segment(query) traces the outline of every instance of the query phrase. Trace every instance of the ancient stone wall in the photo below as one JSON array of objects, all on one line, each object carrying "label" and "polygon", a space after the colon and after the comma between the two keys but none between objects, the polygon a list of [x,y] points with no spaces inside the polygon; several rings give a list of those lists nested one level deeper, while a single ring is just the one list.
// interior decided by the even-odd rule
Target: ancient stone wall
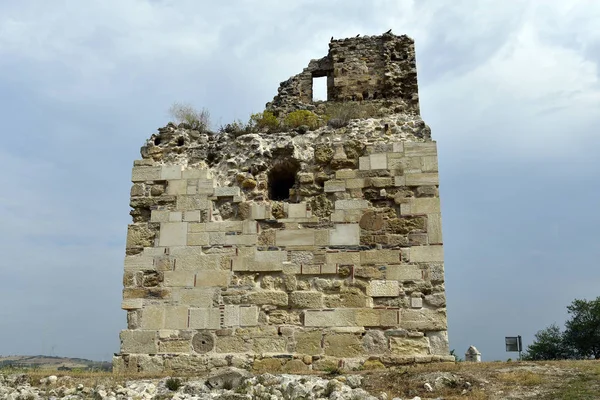
[{"label": "ancient stone wall", "polygon": [[[380,77],[394,87],[381,91],[399,97],[373,101],[382,117],[353,120],[342,128],[323,127],[309,132],[251,133],[238,136],[224,132],[216,135],[169,124],[151,137],[142,149],[142,159],[133,163],[131,201],[133,222],[128,229],[124,274],[123,309],[127,310],[128,329],[121,332],[121,352],[114,358],[115,371],[203,370],[226,365],[272,371],[292,371],[366,368],[403,363],[453,360],[448,349],[442,239],[436,142],[430,140],[430,131],[413,107],[407,110],[406,90],[417,90],[406,81],[386,80],[387,64],[375,61],[363,83],[344,78],[338,86],[340,96],[381,85]],[[289,91],[286,101],[278,103],[279,111],[289,110],[286,105],[302,103],[301,91]],[[397,40],[377,39],[376,43],[409,43],[401,37]],[[330,59],[313,62],[324,72]],[[346,45],[341,40],[339,53],[332,58],[338,63]],[[381,55],[380,46],[367,49]]]}]

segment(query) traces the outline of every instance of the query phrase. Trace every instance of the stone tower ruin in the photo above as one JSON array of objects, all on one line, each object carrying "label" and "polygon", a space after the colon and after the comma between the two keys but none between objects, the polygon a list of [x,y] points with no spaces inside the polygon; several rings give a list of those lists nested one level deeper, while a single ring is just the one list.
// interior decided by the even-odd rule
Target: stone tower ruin
[{"label": "stone tower ruin", "polygon": [[[142,159],[134,162],[131,193],[132,221],[128,229],[123,284],[123,309],[127,311],[128,329],[121,332],[121,348],[113,362],[114,371],[198,371],[226,365],[269,372],[371,368],[406,363],[454,360],[448,348],[437,152],[430,130],[420,117],[414,43],[409,37],[387,34],[330,41],[328,54],[282,83],[265,112],[282,122],[295,113],[307,113],[319,121],[315,126],[278,125],[279,129],[223,129],[219,134],[197,130],[186,124],[169,124],[151,137],[141,149]],[[313,102],[313,79],[326,76],[328,101]]]}]

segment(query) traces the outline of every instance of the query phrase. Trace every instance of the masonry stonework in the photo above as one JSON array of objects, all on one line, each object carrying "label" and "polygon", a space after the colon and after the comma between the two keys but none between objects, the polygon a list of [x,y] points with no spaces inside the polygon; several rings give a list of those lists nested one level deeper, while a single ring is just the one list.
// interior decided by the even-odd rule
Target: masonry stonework
[{"label": "masonry stonework", "polygon": [[[128,329],[121,332],[121,349],[113,363],[115,371],[198,371],[226,365],[258,370],[298,372],[310,370],[355,369],[368,366],[453,360],[448,348],[442,238],[436,144],[419,114],[414,46],[411,38],[389,34],[331,41],[328,56],[310,62],[308,69],[282,83],[276,97],[265,107],[280,117],[295,110],[318,111],[328,103],[357,102],[374,106],[379,116],[352,120],[345,126],[275,133],[258,132],[241,135],[201,132],[172,124],[158,130],[141,149],[142,159],[134,162],[131,193],[132,223],[128,228],[123,284],[123,309],[127,311]],[[328,78],[328,102],[312,103],[312,78],[322,76]]]}]

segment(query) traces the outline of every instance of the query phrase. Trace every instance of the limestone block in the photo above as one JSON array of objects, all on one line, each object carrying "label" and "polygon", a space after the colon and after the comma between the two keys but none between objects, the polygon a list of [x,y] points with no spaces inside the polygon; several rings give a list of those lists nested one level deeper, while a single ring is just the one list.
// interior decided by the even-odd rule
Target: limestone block
[{"label": "limestone block", "polygon": [[385,327],[389,327],[396,326],[399,324],[401,316],[401,310],[385,309],[380,310],[380,325]]},{"label": "limestone block", "polygon": [[333,327],[354,326],[356,325],[355,316],[356,309],[333,309],[329,310],[304,310],[304,326],[311,327]]},{"label": "limestone block", "polygon": [[407,201],[401,204],[401,215],[424,214],[440,213],[440,198],[415,198]]},{"label": "limestone block", "polygon": [[281,263],[287,260],[287,251],[256,251],[254,257],[254,259],[259,262],[264,262]]},{"label": "limestone block", "polygon": [[246,353],[248,350],[248,346],[244,339],[240,337],[232,336],[217,336],[216,345],[216,351],[219,353]]},{"label": "limestone block", "polygon": [[[200,248],[189,247],[185,248],[176,248],[171,251],[171,254],[176,258],[176,267],[177,271],[209,271],[222,269],[222,266],[227,264],[226,258],[229,257],[225,254],[203,254]],[[192,250],[197,250],[197,253],[193,253]],[[176,253],[175,249],[179,250]]]},{"label": "limestone block", "polygon": [[276,246],[310,246],[315,245],[315,231],[312,229],[300,229],[296,230],[276,230],[275,242]]},{"label": "limestone block", "polygon": [[200,233],[207,232],[207,223],[203,223],[193,222],[192,223],[188,223],[188,232],[191,233]]},{"label": "limestone block", "polygon": [[225,245],[226,243],[226,236],[225,232],[209,232],[209,245]]},{"label": "limestone block", "polygon": [[258,307],[252,305],[248,306],[242,305],[239,309],[239,325],[243,327],[248,326],[254,326],[258,325]]},{"label": "limestone block", "polygon": [[182,178],[185,179],[207,179],[209,178],[208,173],[209,175],[209,171],[205,169],[191,168],[189,169],[184,169],[182,173]]},{"label": "limestone block", "polygon": [[373,327],[380,326],[381,322],[381,310],[375,309],[365,308],[360,309],[355,309],[355,321],[356,325],[365,327],[365,326],[369,327]]},{"label": "limestone block", "polygon": [[379,153],[375,154],[371,154],[369,157],[370,163],[370,169],[372,170],[383,169],[387,169],[387,154],[385,153]]},{"label": "limestone block", "polygon": [[330,245],[360,245],[360,229],[358,224],[354,223],[355,224],[336,224],[333,230],[329,231],[330,235],[329,240]]},{"label": "limestone block", "polygon": [[187,236],[187,245],[190,246],[208,246],[209,244],[209,233],[188,233]]},{"label": "limestone block", "polygon": [[244,297],[244,303],[248,304],[261,305],[269,305],[288,306],[288,297],[287,293],[280,291],[256,291],[248,294]]},{"label": "limestone block", "polygon": [[159,344],[159,349],[158,353],[166,354],[173,353],[188,353],[191,351],[190,342],[189,340],[171,340],[169,341],[161,341]]},{"label": "limestone block", "polygon": [[[186,222],[198,222],[201,220],[201,216],[200,211],[184,211],[183,214],[183,221]],[[189,225],[188,227],[188,232],[189,230]]]},{"label": "limestone block", "polygon": [[368,296],[375,297],[394,297],[399,296],[400,290],[399,286],[398,281],[392,280],[371,280],[368,285],[366,292]]},{"label": "limestone block", "polygon": [[258,232],[258,223],[254,221],[246,220],[242,222],[242,233],[245,234],[257,234]]},{"label": "limestone block", "polygon": [[405,176],[394,176],[394,186],[397,187],[406,186],[406,180]]},{"label": "limestone block", "polygon": [[143,166],[141,167],[134,167],[132,171],[132,179],[131,177],[132,182],[156,181],[161,179],[161,167],[159,166],[157,167]]},{"label": "limestone block", "polygon": [[143,299],[124,299],[121,304],[121,309],[126,310],[132,310],[141,309],[143,306]]},{"label": "limestone block", "polygon": [[180,180],[182,177],[182,172],[183,166],[181,165],[163,165],[161,168],[161,180]]},{"label": "limestone block", "polygon": [[342,210],[334,210],[330,217],[331,221],[334,222],[344,222],[345,220],[345,212]]},{"label": "limestone block", "polygon": [[225,305],[223,313],[223,327],[232,327],[239,326],[240,318],[240,305]]},{"label": "limestone block", "polygon": [[205,308],[212,307],[217,297],[217,291],[220,289],[210,289],[199,287],[200,288],[193,287],[195,288],[178,288],[173,290],[173,299],[180,304],[188,307]]},{"label": "limestone block", "polygon": [[220,310],[217,308],[190,308],[189,311],[189,328],[194,329],[220,329]]},{"label": "limestone block", "polygon": [[359,157],[359,170],[369,170],[371,169],[370,164],[370,157],[368,156],[364,156],[366,157]]},{"label": "limestone block", "polygon": [[137,330],[124,330],[120,332],[121,348],[121,353],[155,353],[158,351],[157,344],[157,331]]},{"label": "limestone block", "polygon": [[406,156],[437,156],[437,144],[434,140],[429,142],[404,142],[404,151]]},{"label": "limestone block", "polygon": [[401,260],[401,252],[398,250],[392,250],[383,249],[379,250],[369,250],[360,252],[360,264],[367,264],[365,265],[374,264],[379,265],[393,263],[399,263]]},{"label": "limestone block", "polygon": [[196,273],[195,278],[195,287],[225,287],[229,284],[229,280],[231,275],[230,271],[218,270],[220,271],[200,271]]},{"label": "limestone block", "polygon": [[164,326],[164,321],[165,311],[164,307],[152,306],[143,308],[141,311],[140,324],[141,329],[162,329]]},{"label": "limestone block", "polygon": [[426,337],[412,338],[414,337],[390,337],[390,350],[393,355],[409,356],[426,355],[430,354],[430,347],[428,338]]},{"label": "limestone block", "polygon": [[183,180],[171,180],[167,182],[166,193],[169,195],[176,195],[176,196],[180,195],[191,194],[192,193],[188,193],[188,188],[187,181]]},{"label": "limestone block", "polygon": [[165,223],[161,223],[160,229],[159,240],[159,247],[178,246],[185,246],[187,243],[187,234],[188,228],[186,222],[169,222]]},{"label": "limestone block", "polygon": [[423,280],[424,278],[422,269],[417,265],[391,265],[387,266],[385,274],[386,279],[390,280],[405,281],[412,281]]},{"label": "limestone block", "polygon": [[149,228],[147,224],[128,224],[126,247],[128,248],[139,247],[152,247],[154,243],[155,232]]},{"label": "limestone block", "polygon": [[335,172],[335,178],[338,179],[351,179],[356,178],[357,174],[356,170],[347,169],[343,169]]},{"label": "limestone block", "polygon": [[449,355],[450,351],[449,347],[447,331],[429,331],[431,332],[426,332],[426,336],[429,340],[431,354],[445,356]]},{"label": "limestone block", "polygon": [[259,337],[252,340],[252,351],[259,354],[264,353],[285,353],[287,350],[287,342],[286,338],[282,337]]},{"label": "limestone block", "polygon": [[326,193],[339,192],[344,192],[346,189],[346,185],[344,180],[331,179],[333,180],[329,180],[324,183],[324,190]]},{"label": "limestone block", "polygon": [[221,197],[239,196],[240,194],[240,188],[236,186],[232,187],[218,187],[214,188],[214,196]]},{"label": "limestone block", "polygon": [[410,252],[410,262],[439,262],[443,261],[443,245],[430,245],[428,246],[415,246],[411,247]]},{"label": "limestone block", "polygon": [[346,188],[349,189],[360,189],[365,187],[366,186],[364,178],[354,178],[352,179],[347,179],[346,182]]},{"label": "limestone block", "polygon": [[176,211],[174,212],[170,212],[169,215],[169,221],[167,222],[182,222],[183,216],[183,215],[181,211]]},{"label": "limestone block", "polygon": [[422,308],[420,309],[405,309],[401,310],[400,327],[408,330],[431,331],[436,331],[447,330],[447,321],[445,309],[431,310]]},{"label": "limestone block", "polygon": [[335,210],[345,210],[360,209],[360,210],[369,208],[370,202],[366,200],[360,199],[354,199],[350,200],[339,200],[335,201]]},{"label": "limestone block", "polygon": [[132,271],[153,270],[155,269],[154,264],[154,258],[141,253],[136,255],[129,255],[125,256],[124,267],[125,271]]},{"label": "limestone block", "polygon": [[423,299],[420,297],[411,297],[410,304],[411,308],[422,308],[423,306]]},{"label": "limestone block", "polygon": [[393,178],[391,177],[371,177],[373,178],[369,178],[370,187],[371,186],[372,186],[376,188],[380,188],[389,187],[393,186]]},{"label": "limestone block", "polygon": [[170,211],[166,210],[152,210],[151,213],[151,217],[150,221],[153,222],[169,222],[170,215]]},{"label": "limestone block", "polygon": [[425,156],[421,158],[421,170],[424,172],[438,172],[438,160],[437,156]]},{"label": "limestone block", "polygon": [[294,308],[313,309],[319,309],[323,307],[323,293],[316,291],[296,291],[289,294],[289,305]]},{"label": "limestone block", "polygon": [[212,206],[212,202],[208,199],[206,195],[178,195],[176,202],[176,209],[181,211],[198,210],[209,210]]},{"label": "limestone block", "polygon": [[335,333],[331,334],[326,334],[324,338],[324,349],[325,355],[337,357],[352,358],[360,355],[364,352],[360,338],[360,335],[348,333],[340,333],[338,334]]},{"label": "limestone block", "polygon": [[221,221],[219,222],[209,222],[204,224],[204,230],[208,232],[236,232],[241,233],[243,228],[243,221]]},{"label": "limestone block", "polygon": [[224,243],[225,245],[246,246],[255,246],[257,243],[257,237],[256,233],[251,235],[225,235],[225,239]]},{"label": "limestone block", "polygon": [[337,252],[333,253],[329,252],[325,254],[325,259],[327,264],[353,265],[359,265],[361,262],[361,253],[356,251],[352,252]]},{"label": "limestone block", "polygon": [[250,219],[256,220],[260,220],[269,219],[266,206],[265,204],[257,204],[253,203],[252,205],[251,203],[250,214]]},{"label": "limestone block", "polygon": [[306,218],[307,216],[307,204],[304,202],[297,204],[289,204],[288,207],[288,218]]},{"label": "limestone block", "polygon": [[404,151],[404,143],[402,142],[396,142],[392,144],[392,149],[394,153],[403,153]]},{"label": "limestone block", "polygon": [[216,185],[216,181],[213,179],[200,179],[198,180],[197,189],[197,194],[202,195],[212,196],[214,193]]},{"label": "limestone block", "polygon": [[406,182],[406,186],[414,186],[435,185],[439,185],[439,180],[438,173],[430,173],[432,172],[424,173],[410,173],[406,172],[405,175]]},{"label": "limestone block", "polygon": [[166,287],[194,287],[195,274],[193,272],[185,271],[178,271],[165,271],[163,285]]},{"label": "limestone block", "polygon": [[301,265],[301,269],[300,273],[304,275],[317,275],[321,273],[321,265],[317,264],[309,264],[307,265]]},{"label": "limestone block", "polygon": [[296,353],[312,355],[318,355],[322,353],[322,350],[321,346],[323,334],[321,330],[316,331],[304,332],[296,332],[294,336],[296,343],[296,347],[295,351]]},{"label": "limestone block", "polygon": [[430,244],[441,244],[442,242],[441,213],[435,213],[433,214],[428,214],[427,221],[427,233]]},{"label": "limestone block", "polygon": [[186,329],[188,325],[188,306],[166,306],[165,309],[164,324],[164,328],[169,329]]}]

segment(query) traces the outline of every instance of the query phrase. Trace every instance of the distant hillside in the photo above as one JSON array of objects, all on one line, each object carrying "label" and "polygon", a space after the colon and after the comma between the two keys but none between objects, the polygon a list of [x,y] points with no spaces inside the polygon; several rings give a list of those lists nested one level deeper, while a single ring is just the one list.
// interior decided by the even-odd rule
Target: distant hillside
[{"label": "distant hillside", "polygon": [[86,370],[111,370],[112,366],[111,362],[102,362],[85,359],[51,356],[35,355],[37,356],[0,356],[0,368],[22,368],[39,369],[62,370],[71,370],[75,369]]}]

